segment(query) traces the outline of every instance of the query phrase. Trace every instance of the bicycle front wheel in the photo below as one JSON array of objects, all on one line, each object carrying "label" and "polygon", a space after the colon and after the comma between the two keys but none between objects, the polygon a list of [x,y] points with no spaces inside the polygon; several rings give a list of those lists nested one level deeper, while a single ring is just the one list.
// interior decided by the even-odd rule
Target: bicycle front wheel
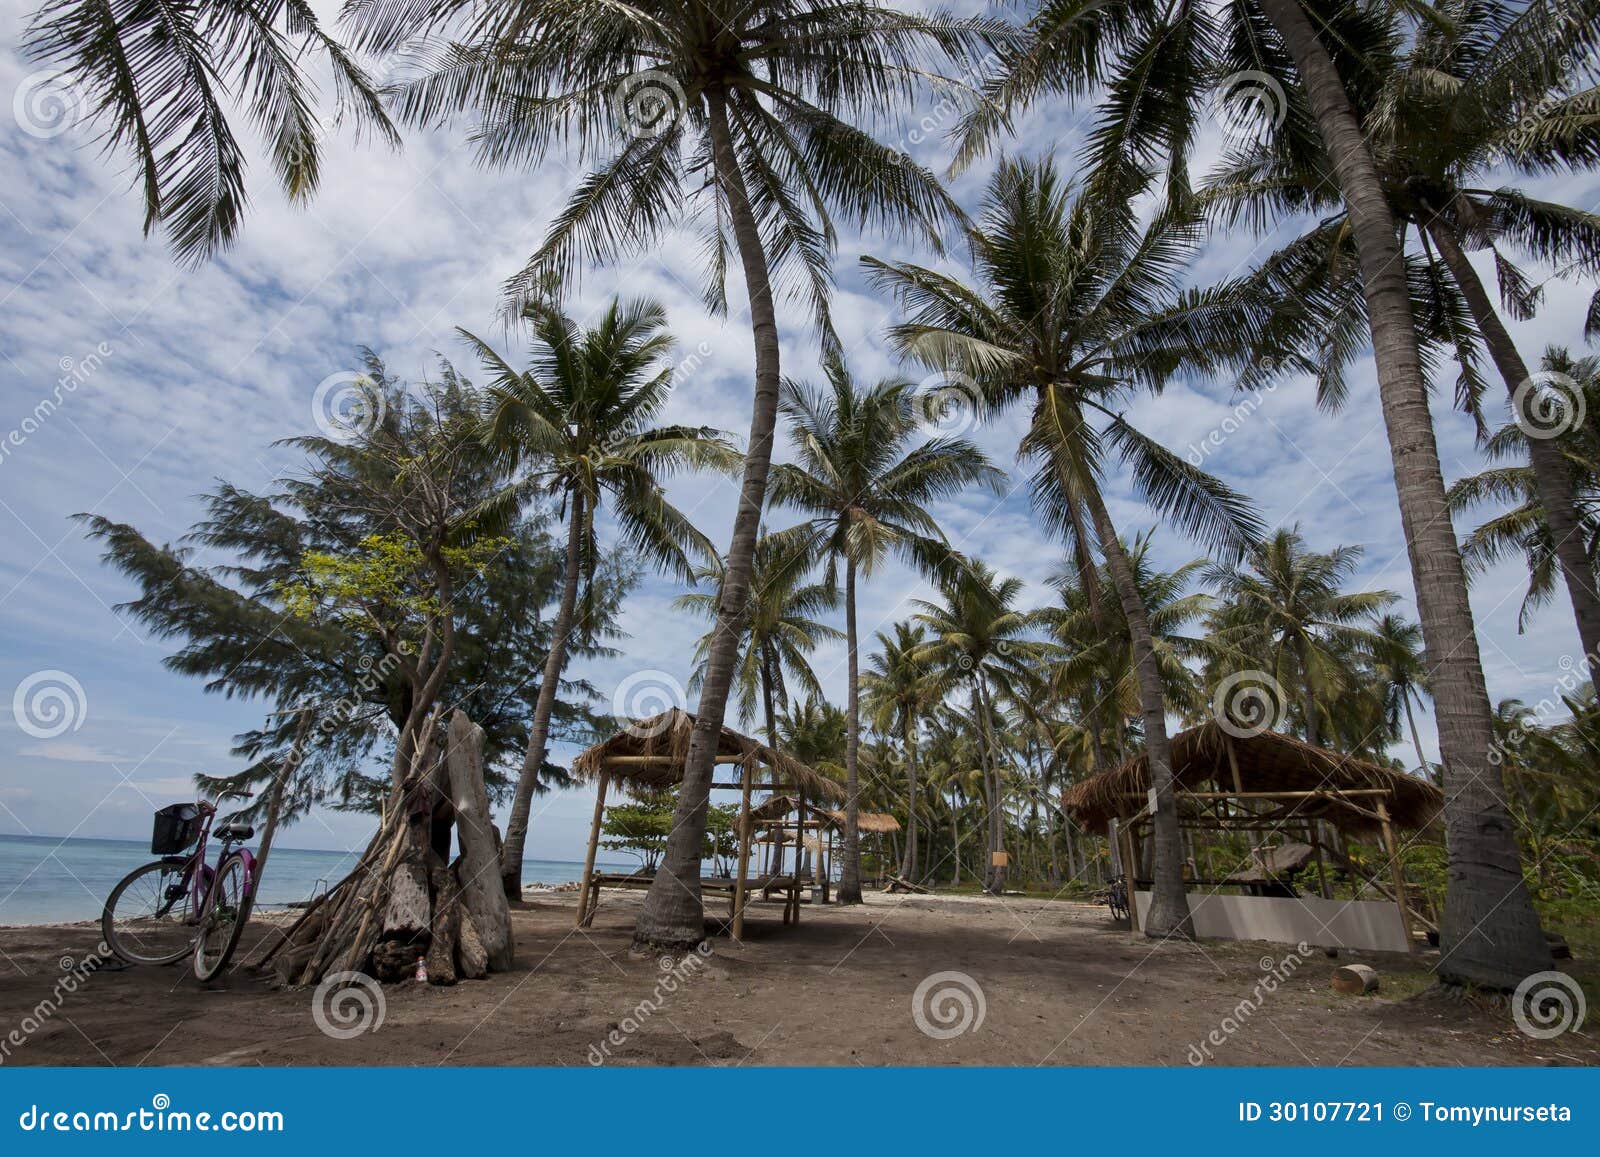
[{"label": "bicycle front wheel", "polygon": [[196,928],[196,913],[190,885],[190,864],[184,862],[156,861],[133,870],[116,885],[104,905],[101,923],[102,939],[115,955],[131,964],[167,965],[185,957],[193,947]]},{"label": "bicycle front wheel", "polygon": [[200,916],[198,935],[195,940],[193,967],[195,976],[202,981],[210,980],[223,971],[237,946],[249,916],[250,900],[250,871],[244,859],[236,854],[226,857],[218,867],[207,893]]}]

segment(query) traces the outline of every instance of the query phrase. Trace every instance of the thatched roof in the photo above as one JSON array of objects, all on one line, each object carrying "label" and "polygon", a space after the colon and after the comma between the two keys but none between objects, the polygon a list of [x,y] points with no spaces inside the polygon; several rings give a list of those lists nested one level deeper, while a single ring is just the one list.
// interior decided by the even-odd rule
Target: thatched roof
[{"label": "thatched roof", "polygon": [[[775,795],[750,809],[753,820],[777,820],[792,814],[799,806],[798,798],[787,795]],[[901,825],[893,814],[864,811],[859,811],[857,827],[860,832],[884,834],[901,831]],[[845,822],[845,811],[815,806],[809,799],[806,808],[808,818],[816,818],[832,826],[842,828]]]},{"label": "thatched roof", "polygon": [[[1369,762],[1313,746],[1290,736],[1270,731],[1247,737],[1231,737],[1213,722],[1181,732],[1170,740],[1174,774],[1180,790],[1232,792],[1235,784],[1225,744],[1231,743],[1239,769],[1240,788],[1246,792],[1338,791],[1384,789],[1391,793],[1385,802],[1396,825],[1410,830],[1427,825],[1443,807],[1443,792],[1425,781]],[[1149,784],[1144,754],[1129,759],[1115,769],[1076,785],[1063,793],[1063,805],[1076,822],[1091,830],[1102,830],[1111,818],[1130,818],[1144,807]],[[1378,822],[1338,801],[1301,800],[1295,816],[1323,818],[1345,831],[1360,833],[1378,829]],[[1353,798],[1355,806],[1372,810],[1374,797]]]},{"label": "thatched roof", "polygon": [[[580,779],[597,780],[602,770],[609,771],[613,780],[658,790],[680,783],[696,716],[675,707],[656,716],[637,721],[606,740],[583,751],[573,762],[572,773]],[[808,798],[842,801],[845,797],[844,788],[807,765],[723,725],[717,748],[718,757],[735,757],[756,767],[755,786],[766,790],[802,787]]]}]

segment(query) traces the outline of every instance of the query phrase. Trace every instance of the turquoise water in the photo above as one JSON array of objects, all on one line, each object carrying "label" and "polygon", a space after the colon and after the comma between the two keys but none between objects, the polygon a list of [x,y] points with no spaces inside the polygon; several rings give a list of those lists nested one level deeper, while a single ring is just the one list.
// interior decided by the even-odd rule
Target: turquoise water
[{"label": "turquoise water", "polygon": [[[147,841],[133,841],[8,835],[0,834],[0,925],[33,924],[97,919],[109,890],[130,870],[153,859]],[[305,899],[351,872],[360,854],[273,847],[262,886],[261,903],[280,904]],[[582,864],[559,861],[526,860],[524,867],[524,882],[559,883],[581,879]]]}]

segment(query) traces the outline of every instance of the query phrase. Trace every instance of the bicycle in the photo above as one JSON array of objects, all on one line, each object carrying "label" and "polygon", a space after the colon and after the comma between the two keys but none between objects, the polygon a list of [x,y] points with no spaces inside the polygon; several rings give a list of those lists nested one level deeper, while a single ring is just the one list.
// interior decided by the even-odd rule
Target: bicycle
[{"label": "bicycle", "polygon": [[[171,805],[156,812],[151,851],[162,858],[130,871],[112,890],[102,911],[102,939],[115,955],[130,964],[166,965],[192,955],[194,976],[205,982],[223,971],[235,950],[254,905],[258,879],[257,862],[248,848],[234,846],[254,836],[254,827],[229,819],[213,828],[218,811],[215,802]],[[209,842],[215,836],[223,846],[215,869],[206,860]]]}]

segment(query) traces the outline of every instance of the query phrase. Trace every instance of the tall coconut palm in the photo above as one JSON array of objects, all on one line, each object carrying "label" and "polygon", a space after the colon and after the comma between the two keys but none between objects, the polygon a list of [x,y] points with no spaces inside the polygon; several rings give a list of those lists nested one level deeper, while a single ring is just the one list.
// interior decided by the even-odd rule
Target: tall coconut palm
[{"label": "tall coconut palm", "polygon": [[528,486],[559,501],[567,523],[564,581],[525,755],[506,826],[501,869],[507,897],[521,898],[521,872],[532,798],[546,756],[551,715],[573,634],[582,632],[585,617],[577,616],[580,589],[592,579],[597,558],[596,515],[605,500],[626,542],[666,572],[688,579],[692,571],[691,557],[715,559],[715,548],[663,494],[660,479],[678,470],[706,468],[734,471],[739,456],[723,434],[707,427],[652,425],[669,399],[674,370],[661,362],[673,347],[663,307],[654,301],[613,299],[596,324],[587,330],[563,312],[558,300],[546,297],[528,301],[523,314],[532,327],[533,345],[529,369],[517,371],[486,342],[462,330],[490,375],[483,434],[488,446],[510,466],[524,468]]},{"label": "tall coconut palm", "polygon": [[1398,599],[1392,591],[1345,591],[1364,552],[1361,547],[1339,546],[1325,553],[1308,550],[1298,527],[1279,528],[1239,565],[1215,565],[1208,570],[1207,579],[1218,587],[1220,603],[1209,618],[1209,636],[1226,671],[1257,663],[1282,689],[1298,691],[1302,726],[1309,744],[1321,743],[1322,717],[1337,695],[1359,680],[1349,662],[1353,651],[1374,642],[1365,622]]},{"label": "tall coconut palm", "polygon": [[706,299],[718,312],[725,308],[724,274],[736,253],[748,296],[755,360],[752,412],[740,498],[725,561],[716,631],[708,656],[674,829],[635,930],[640,943],[694,945],[704,937],[700,859],[715,753],[738,658],[740,635],[769,472],[781,374],[775,279],[787,278],[810,300],[826,344],[834,344],[825,311],[835,219],[912,230],[936,247],[953,203],[930,172],[870,133],[935,74],[986,49],[1005,30],[1000,22],[908,13],[871,0],[683,0],[671,3],[605,0],[490,0],[452,22],[459,9],[408,0],[373,0],[350,9],[361,47],[419,64],[395,85],[394,107],[404,121],[432,125],[463,115],[475,118],[479,157],[489,165],[522,168],[575,146],[580,162],[601,158],[557,217],[528,265],[508,286],[513,301],[531,291],[551,272],[640,253],[678,226],[697,223],[705,239]]},{"label": "tall coconut palm", "polygon": [[927,641],[922,628],[914,623],[896,622],[892,636],[877,632],[880,650],[871,657],[868,670],[862,674],[861,685],[864,706],[877,732],[898,737],[905,774],[908,819],[900,873],[905,880],[915,880],[918,872],[918,814],[920,809],[919,758],[919,732],[923,720],[942,699],[943,691],[925,663],[916,657]]},{"label": "tall coconut palm", "polygon": [[[1461,546],[1470,577],[1510,556],[1523,555],[1529,572],[1529,584],[1519,612],[1518,630],[1525,629],[1536,610],[1547,602],[1557,589],[1556,532],[1546,517],[1544,495],[1527,460],[1528,446],[1541,440],[1529,438],[1524,424],[1513,419],[1484,439],[1483,447],[1490,460],[1505,462],[1454,482],[1447,494],[1452,514],[1460,514],[1485,504],[1510,505],[1471,531]],[[1566,385],[1572,424],[1552,441],[1569,477],[1575,504],[1578,532],[1590,559],[1600,558],[1600,358],[1573,359],[1565,349],[1550,347],[1541,361],[1541,371]],[[1592,654],[1589,660],[1591,677],[1600,664]]]},{"label": "tall coconut palm", "polygon": [[[838,606],[838,584],[807,580],[816,563],[804,535],[792,529],[763,535],[757,546],[748,598],[750,604],[740,644],[741,660],[735,679],[741,722],[749,723],[760,713],[769,743],[778,743],[777,711],[789,707],[788,680],[794,681],[809,700],[825,697],[808,657],[820,643],[844,639],[844,633],[813,617]],[[678,597],[673,606],[716,621],[718,594],[696,591]],[[714,635],[708,634],[697,643],[690,691],[696,690],[704,677],[706,658]],[[720,564],[696,573],[702,581],[717,581],[721,573]]]},{"label": "tall coconut palm", "polygon": [[[348,115],[359,133],[368,131],[392,144],[399,141],[372,78],[323,27],[311,4],[299,0],[261,4],[256,0],[196,0],[182,4],[112,4],[97,0],[47,0],[32,15],[21,40],[26,56],[59,67],[61,115],[78,115],[97,131],[106,150],[130,158],[143,199],[145,234],[161,228],[178,260],[193,266],[213,256],[237,239],[247,201],[245,152],[236,129],[240,112],[258,138],[284,194],[297,203],[311,198],[319,183],[326,130]],[[318,86],[305,70],[309,60],[318,60],[332,72],[336,101],[331,113],[318,109]]]},{"label": "tall coconut palm", "polygon": [[930,575],[948,571],[954,556],[928,506],[976,483],[999,490],[1004,477],[967,439],[940,437],[918,442],[919,424],[912,383],[886,379],[866,388],[855,384],[841,358],[824,359],[828,385],[825,391],[786,381],[782,401],[797,461],[775,467],[770,484],[771,502],[810,514],[811,549],[826,553],[830,577],[842,561],[847,653],[847,797],[839,898],[842,904],[861,903],[858,814],[860,720],[857,580],[868,579],[894,556]]},{"label": "tall coconut palm", "polygon": [[[1120,5],[1044,0],[1029,28],[1034,34],[994,83],[997,97],[971,125],[962,157],[975,156],[1012,106],[1047,93],[1085,94],[1101,83],[1109,91],[1091,141],[1106,160],[1163,157],[1180,194],[1210,78],[1270,75],[1284,79],[1277,91],[1289,93],[1288,115],[1305,114],[1322,142],[1349,213],[1375,358],[1379,390],[1420,616],[1431,667],[1445,765],[1455,777],[1445,810],[1451,858],[1440,979],[1507,987],[1550,965],[1550,956],[1522,876],[1499,770],[1487,760],[1493,743],[1492,716],[1460,554],[1450,526],[1402,244],[1387,193],[1339,67],[1359,65],[1359,39],[1334,26],[1366,15],[1372,7],[1320,0],[1242,0],[1219,9],[1198,0]],[[1481,82],[1520,91],[1529,74],[1589,58],[1600,40],[1600,21],[1570,17],[1567,1],[1535,0],[1503,31]]]},{"label": "tall coconut palm", "polygon": [[976,286],[924,267],[865,259],[872,281],[896,294],[909,316],[889,332],[897,348],[971,387],[973,403],[988,412],[1027,398],[1033,407],[1020,452],[1038,467],[1032,481],[1036,510],[1069,544],[1094,543],[1107,562],[1130,634],[1157,805],[1155,815],[1154,896],[1145,930],[1159,936],[1190,931],[1160,667],[1132,562],[1120,539],[1101,489],[1108,453],[1121,458],[1136,489],[1167,521],[1222,555],[1238,555],[1257,539],[1261,525],[1244,498],[1133,427],[1119,408],[1132,388],[1159,390],[1180,366],[1204,371],[1241,354],[1255,336],[1253,317],[1241,312],[1231,283],[1201,292],[1175,292],[1171,283],[1201,238],[1196,223],[1178,212],[1162,212],[1143,230],[1129,217],[1128,202],[1149,187],[1146,175],[1126,172],[1090,194],[1075,195],[1050,162],[1005,161],[989,183],[979,221],[967,234]]},{"label": "tall coconut palm", "polygon": [[1004,790],[999,747],[995,732],[995,694],[1026,678],[1031,666],[1048,655],[1049,646],[1031,637],[1033,627],[1031,616],[1016,606],[1025,588],[1021,578],[1001,579],[982,562],[968,561],[942,581],[941,601],[914,600],[916,621],[928,628],[932,638],[911,656],[930,670],[934,679],[948,688],[965,684],[970,693],[969,727],[975,723],[986,799],[988,865],[984,889],[997,894],[1003,890],[1006,873],[996,854],[1004,851]]},{"label": "tall coconut palm", "polygon": [[1380,682],[1384,705],[1394,727],[1403,719],[1415,750],[1421,772],[1437,783],[1439,776],[1427,760],[1414,714],[1414,704],[1419,703],[1426,692],[1426,670],[1422,656],[1420,626],[1393,612],[1379,616],[1371,627],[1369,648],[1373,672]]},{"label": "tall coconut palm", "polygon": [[[1035,611],[1035,618],[1047,628],[1061,650],[1049,669],[1052,692],[1084,705],[1083,716],[1103,732],[1089,736],[1091,758],[1104,770],[1105,755],[1094,755],[1121,733],[1127,720],[1140,716],[1139,684],[1126,621],[1118,606],[1113,577],[1105,566],[1090,570],[1090,580],[1100,593],[1085,590],[1076,564],[1052,574],[1047,581],[1058,592],[1059,604]],[[1214,601],[1208,592],[1191,589],[1209,564],[1203,559],[1192,560],[1169,572],[1157,568],[1150,556],[1154,535],[1147,533],[1122,546],[1128,556],[1142,604],[1147,612],[1165,702],[1172,712],[1192,716],[1204,705],[1195,674],[1188,664],[1207,655],[1206,641],[1184,633],[1209,612]]]},{"label": "tall coconut palm", "polygon": [[[1491,0],[1448,0],[1440,6],[1442,22],[1425,25],[1409,40],[1398,17],[1392,17],[1383,39],[1363,51],[1361,83],[1352,92],[1403,238],[1415,235],[1430,268],[1412,276],[1419,294],[1453,296],[1457,301],[1419,303],[1419,317],[1444,319],[1455,333],[1470,394],[1481,390],[1473,363],[1479,342],[1486,348],[1523,423],[1539,435],[1526,441],[1532,477],[1547,511],[1556,566],[1565,584],[1585,653],[1600,654],[1600,596],[1569,475],[1548,433],[1574,399],[1562,396],[1561,381],[1533,377],[1466,251],[1479,248],[1493,255],[1504,310],[1518,320],[1531,316],[1541,296],[1503,250],[1510,244],[1559,271],[1600,275],[1600,215],[1530,196],[1513,187],[1487,187],[1487,179],[1578,171],[1600,164],[1600,134],[1593,124],[1600,86],[1570,91],[1571,73],[1527,66],[1515,84],[1494,81],[1514,74],[1502,59],[1502,33],[1525,7]],[[1354,353],[1348,345],[1330,340],[1327,330],[1360,312],[1359,282],[1340,242],[1350,236],[1327,156],[1313,135],[1277,131],[1236,149],[1212,179],[1225,220],[1311,213],[1321,218],[1309,235],[1268,264],[1309,265],[1308,274],[1342,282],[1350,306],[1319,299],[1315,316],[1323,349]],[[1535,44],[1512,42],[1511,52],[1533,50]],[[1600,329],[1599,292],[1590,313]]]}]

